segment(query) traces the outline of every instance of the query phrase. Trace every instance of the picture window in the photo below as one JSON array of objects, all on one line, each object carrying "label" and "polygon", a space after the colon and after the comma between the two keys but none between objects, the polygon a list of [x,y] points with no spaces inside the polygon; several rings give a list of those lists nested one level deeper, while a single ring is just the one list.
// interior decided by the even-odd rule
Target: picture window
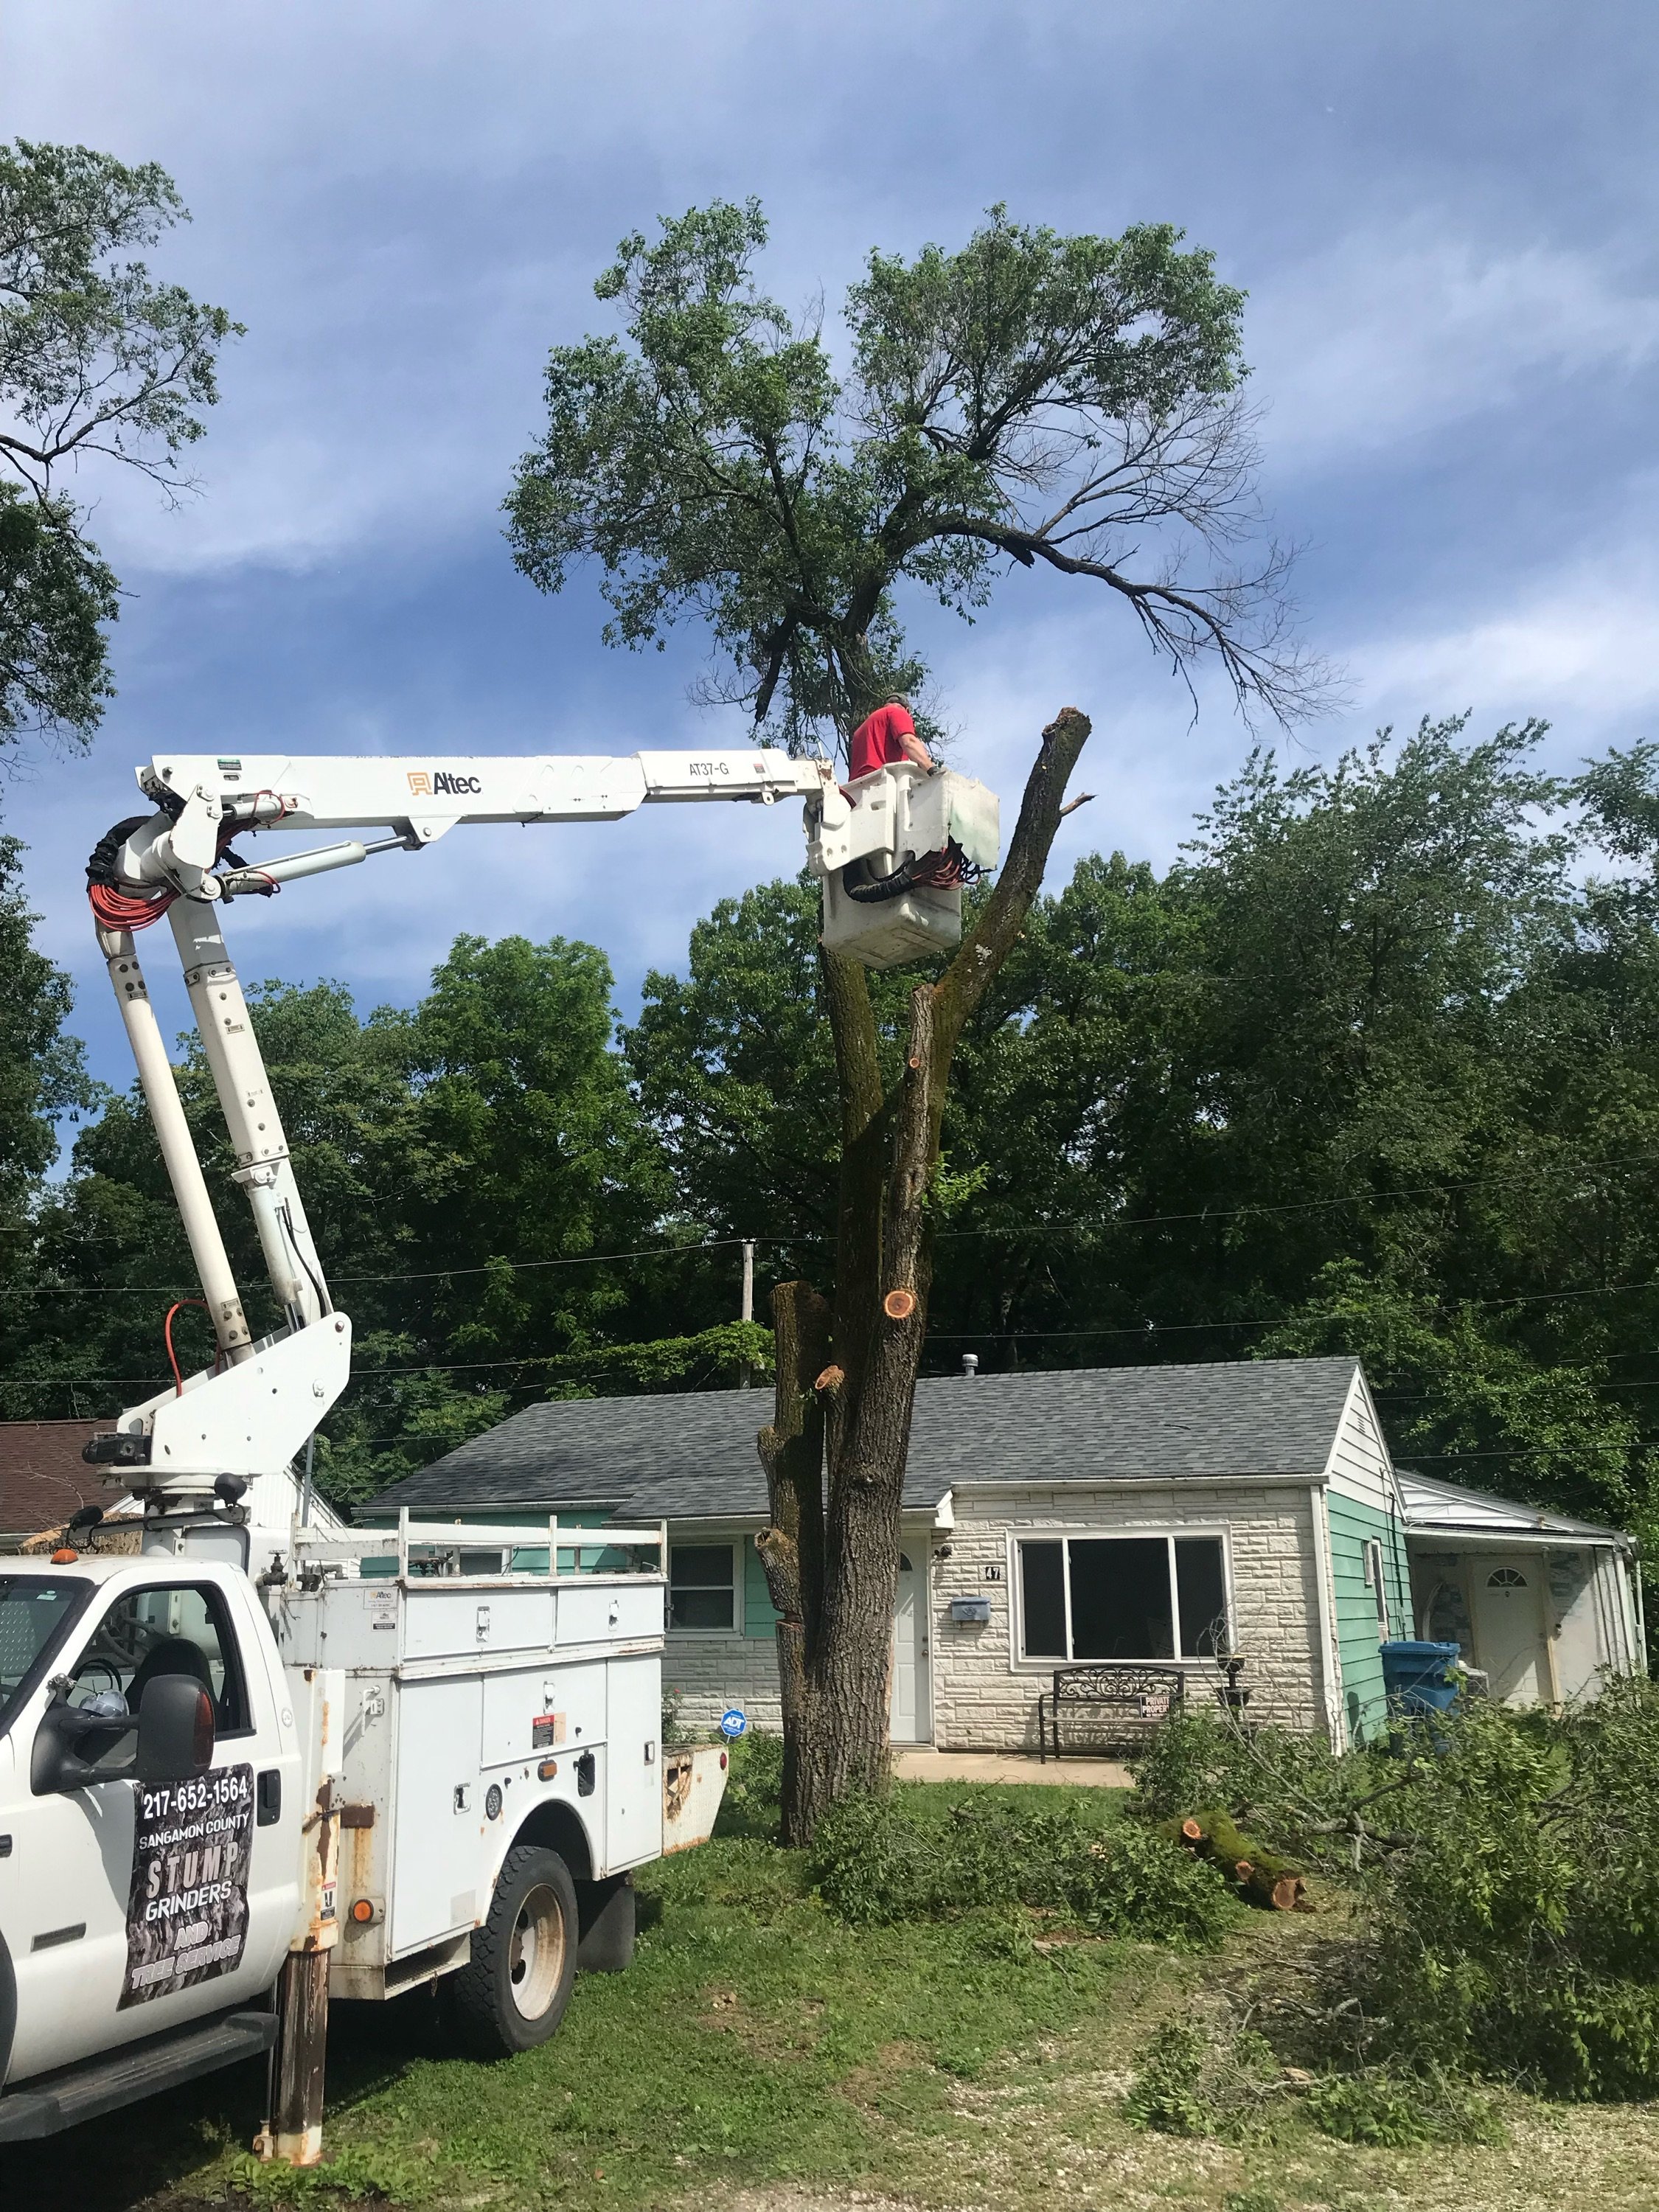
[{"label": "picture window", "polygon": [[1078,1537],[1024,1540],[1019,1543],[1020,1657],[1064,1661],[1139,1661],[1213,1656],[1230,1649],[1223,1540],[1218,1536]]}]

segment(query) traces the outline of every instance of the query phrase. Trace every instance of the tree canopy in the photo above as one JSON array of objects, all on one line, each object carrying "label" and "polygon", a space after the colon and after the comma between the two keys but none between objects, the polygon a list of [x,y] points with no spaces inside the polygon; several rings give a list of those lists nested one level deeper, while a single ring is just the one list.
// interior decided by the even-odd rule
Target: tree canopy
[{"label": "tree canopy", "polygon": [[761,289],[755,269],[768,225],[753,202],[716,202],[626,239],[595,292],[620,306],[625,333],[554,348],[546,371],[547,429],[521,462],[506,506],[515,562],[541,588],[556,592],[580,561],[600,564],[611,642],[643,647],[688,614],[707,623],[716,652],[714,696],[746,702],[758,724],[799,746],[851,726],[892,690],[915,690],[927,672],[905,636],[898,591],[909,585],[970,618],[1008,564],[1093,579],[1131,607],[1153,645],[1182,671],[1216,656],[1241,701],[1282,718],[1304,711],[1322,678],[1294,641],[1284,596],[1285,555],[1260,535],[1240,336],[1243,296],[1170,225],[1136,225],[1115,240],[1013,224],[1000,206],[957,253],[927,245],[913,260],[875,252],[847,298],[835,347],[818,309],[794,318]]},{"label": "tree canopy", "polygon": [[[1162,874],[1120,855],[1085,859],[1064,889],[1040,902],[994,989],[968,1026],[945,1124],[927,1368],[945,1372],[971,1348],[987,1367],[1210,1359],[1318,1350],[1359,1354],[1381,1394],[1395,1450],[1433,1474],[1644,1526],[1655,1504],[1652,1333],[1659,1311],[1659,749],[1640,747],[1562,780],[1536,769],[1537,725],[1476,741],[1447,721],[1316,769],[1256,755],[1218,798],[1177,864]],[[763,1225],[780,1237],[779,1272],[805,1267],[834,1194],[834,1142],[802,1144],[824,1117],[805,893],[778,883],[724,906],[695,933],[689,975],[653,977],[626,1048],[682,1188],[708,1234]],[[877,1009],[886,1051],[900,1036],[898,1000]],[[751,994],[765,1012],[751,1029],[731,1012]]]},{"label": "tree canopy", "polygon": [[133,167],[85,148],[19,141],[0,149],[0,742],[33,733],[88,741],[112,690],[105,627],[118,615],[118,580],[88,534],[88,507],[62,489],[62,479],[103,459],[138,470],[173,496],[190,485],[179,459],[204,433],[202,410],[216,401],[216,356],[227,339],[241,330],[222,309],[198,302],[177,283],[157,282],[133,250],[152,246],[187,215],[171,179],[154,162]]},{"label": "tree canopy", "polygon": [[[939,1180],[928,1369],[1121,1364],[1342,1350],[1364,1358],[1400,1459],[1448,1478],[1650,1528],[1655,1517],[1659,1250],[1659,748],[1638,746],[1565,780],[1539,771],[1535,726],[1482,738],[1440,722],[1319,769],[1257,756],[1223,789],[1175,866],[1091,855],[1031,912],[1024,937],[964,1034]],[[723,902],[696,927],[681,972],[649,976],[637,1020],[617,1037],[604,960],[589,946],[461,939],[415,1009],[361,1018],[337,987],[260,992],[255,1007],[325,1262],[363,1337],[363,1372],[331,1427],[330,1480],[363,1495],[546,1391],[720,1387],[754,1351],[734,1340],[738,1237],[759,1237],[759,1286],[820,1267],[834,1232],[839,1138],[820,1016],[813,890],[784,880]],[[142,1105],[118,1097],[82,1134],[67,1181],[45,1184],[55,1112],[94,1103],[66,1035],[67,984],[35,950],[15,884],[0,915],[13,990],[0,1048],[0,1152],[5,1168],[4,1411],[13,1416],[112,1411],[158,1367],[158,1314],[191,1273]],[[204,1069],[188,1050],[180,1073],[245,1284],[259,1280],[251,1233],[227,1182]],[[874,978],[880,1051],[900,1054],[908,979]]]}]

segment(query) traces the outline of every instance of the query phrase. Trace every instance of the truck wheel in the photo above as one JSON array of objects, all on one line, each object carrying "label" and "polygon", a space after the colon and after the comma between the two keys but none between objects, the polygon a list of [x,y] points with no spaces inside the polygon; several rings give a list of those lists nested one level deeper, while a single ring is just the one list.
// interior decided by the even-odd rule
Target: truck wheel
[{"label": "truck wheel", "polygon": [[471,1960],[447,1982],[458,2028],[466,2043],[482,2057],[506,2056],[532,2049],[552,2036],[565,2010],[574,1975],[578,1936],[578,1911],[574,1882],[563,1860],[550,1850],[519,1845],[508,1852],[500,1872],[485,1923],[473,1936]]}]

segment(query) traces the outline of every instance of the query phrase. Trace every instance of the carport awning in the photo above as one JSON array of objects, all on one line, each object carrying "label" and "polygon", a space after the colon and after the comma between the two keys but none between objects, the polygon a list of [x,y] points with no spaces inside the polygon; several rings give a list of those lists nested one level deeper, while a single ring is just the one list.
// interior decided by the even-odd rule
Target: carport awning
[{"label": "carport awning", "polygon": [[1396,1469],[1407,1537],[1473,1540],[1489,1539],[1500,1543],[1595,1545],[1628,1548],[1632,1540],[1616,1529],[1439,1481],[1406,1469]]}]

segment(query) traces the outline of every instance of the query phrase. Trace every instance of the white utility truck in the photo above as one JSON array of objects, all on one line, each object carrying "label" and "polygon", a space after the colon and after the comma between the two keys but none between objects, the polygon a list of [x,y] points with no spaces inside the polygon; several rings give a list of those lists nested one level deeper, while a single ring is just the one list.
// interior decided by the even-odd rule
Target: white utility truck
[{"label": "white utility truck", "polygon": [[[805,799],[809,864],[824,884],[824,941],[876,968],[958,941],[963,880],[996,861],[996,799],[969,778],[901,764],[839,787],[829,764],[768,750],[599,757],[419,759],[168,755],[137,774],[155,811],[115,826],[88,866],[97,929],[218,1343],[215,1364],[125,1411],[87,1453],[143,1510],[138,1552],[100,1551],[96,1509],[85,1510],[52,1559],[0,1559],[0,2143],[41,2136],[252,2054],[270,2053],[265,2154],[301,2165],[319,2156],[328,1994],[378,1999],[441,1979],[459,2038],[486,2054],[526,2050],[554,2032],[579,1968],[616,1970],[632,1954],[635,1868],[708,1835],[724,1784],[724,1751],[662,1752],[660,1671],[667,1560],[665,1528],[399,1524],[395,1531],[347,1529],[311,1496],[313,1435],[350,1378],[350,1322],[331,1298],[220,916],[228,902],[396,848],[419,850],[459,823],[616,820],[646,803]],[[282,1322],[253,1338],[134,949],[134,932],[167,916]],[[251,862],[228,849],[234,837],[277,830],[383,829],[386,835]]]}]

